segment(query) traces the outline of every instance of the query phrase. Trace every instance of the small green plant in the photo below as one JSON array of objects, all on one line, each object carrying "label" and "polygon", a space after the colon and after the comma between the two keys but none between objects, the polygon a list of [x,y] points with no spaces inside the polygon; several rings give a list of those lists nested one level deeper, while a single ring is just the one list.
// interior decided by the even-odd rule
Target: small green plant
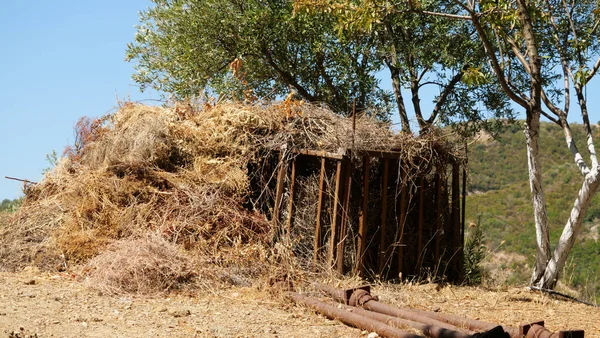
[{"label": "small green plant", "polygon": [[477,223],[472,224],[469,229],[465,239],[464,256],[464,283],[468,285],[479,285],[482,281],[482,270],[481,263],[485,256],[485,246],[483,243],[484,237],[481,225],[481,215],[478,215]]},{"label": "small green plant", "polygon": [[49,172],[58,164],[59,160],[59,158],[56,152],[56,150],[52,150],[52,152],[48,154],[46,154],[46,160],[49,164],[50,166],[42,170],[42,174],[44,174],[44,175]]}]

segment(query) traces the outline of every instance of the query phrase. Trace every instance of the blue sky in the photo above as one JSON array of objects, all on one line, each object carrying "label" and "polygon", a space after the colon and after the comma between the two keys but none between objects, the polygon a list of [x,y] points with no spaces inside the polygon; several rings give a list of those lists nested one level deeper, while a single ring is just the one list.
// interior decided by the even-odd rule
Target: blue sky
[{"label": "blue sky", "polygon": [[[20,197],[22,185],[18,182],[6,180],[3,176],[10,176],[37,181],[42,178],[42,170],[49,166],[45,156],[55,150],[60,154],[66,145],[73,142],[73,126],[81,116],[101,116],[116,106],[117,96],[122,99],[129,98],[134,101],[160,98],[156,93],[141,93],[131,79],[132,65],[124,61],[126,44],[133,40],[139,11],[150,5],[150,0],[135,0],[39,1],[8,1],[3,3],[0,12],[0,40],[3,44],[0,52],[0,199]],[[600,117],[597,107],[600,107],[598,77],[589,92],[592,123],[597,123]]]},{"label": "blue sky", "polygon": [[4,1],[0,13],[0,90],[0,199],[19,197],[22,185],[18,182],[6,180],[3,176],[11,176],[37,181],[41,179],[43,168],[48,167],[45,155],[55,150],[60,154],[66,145],[73,141],[73,127],[80,116],[101,116],[116,105],[116,94],[120,98],[130,97],[134,100],[158,98],[156,94],[141,94],[131,79],[132,65],[124,61],[126,44],[133,40],[139,11],[150,5],[149,0],[97,0],[75,1],[56,0],[52,1]]}]

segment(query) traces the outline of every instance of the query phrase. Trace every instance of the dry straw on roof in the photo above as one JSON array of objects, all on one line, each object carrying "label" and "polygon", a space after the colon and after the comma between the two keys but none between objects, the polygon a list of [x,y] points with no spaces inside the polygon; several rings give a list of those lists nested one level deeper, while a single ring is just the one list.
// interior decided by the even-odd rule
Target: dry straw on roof
[{"label": "dry straw on roof", "polygon": [[[298,148],[336,152],[341,148],[388,151],[400,151],[408,164],[418,157],[420,162],[445,161],[453,147],[433,134],[419,139],[392,132],[388,125],[365,116],[358,117],[354,134],[351,119],[341,117],[326,109],[306,104],[283,103],[267,106],[248,106],[236,104],[224,104],[198,111],[182,106],[163,108],[127,103],[115,113],[82,126],[78,132],[80,144],[38,184],[29,189],[20,212],[11,222],[10,236],[3,236],[4,244],[20,253],[17,259],[8,252],[0,251],[0,270],[12,270],[32,263],[52,269],[69,262],[85,262],[103,252],[115,240],[143,238],[149,233],[155,233],[172,242],[180,244],[186,249],[225,257],[222,261],[236,261],[243,245],[254,246],[246,254],[263,260],[271,234],[270,224],[264,216],[245,207],[251,189],[249,167],[273,150]],[[257,245],[266,249],[256,249]]]}]

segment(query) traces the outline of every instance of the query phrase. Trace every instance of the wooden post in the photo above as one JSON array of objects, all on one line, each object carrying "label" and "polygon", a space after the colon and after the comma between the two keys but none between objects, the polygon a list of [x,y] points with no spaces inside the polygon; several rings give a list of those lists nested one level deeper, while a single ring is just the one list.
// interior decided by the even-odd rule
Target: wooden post
[{"label": "wooden post", "polygon": [[352,166],[351,157],[346,157],[343,161],[343,197],[342,214],[339,234],[340,238],[337,244],[337,270],[340,274],[344,274],[344,267],[343,260],[344,256],[345,242],[347,235],[348,224],[349,218],[349,212],[351,189],[351,174],[353,170]]},{"label": "wooden post", "polygon": [[389,168],[389,159],[385,157],[383,161],[383,165],[382,192],[382,202],[381,219],[380,238],[378,260],[378,271],[381,276],[385,267],[386,254],[387,250],[386,244],[387,228],[387,204],[388,190]]},{"label": "wooden post", "polygon": [[458,279],[458,275],[461,270],[462,255],[460,235],[460,169],[459,164],[455,162],[452,165],[452,213],[452,227],[453,237],[452,241],[453,251],[453,256],[452,260],[454,265],[454,277]]},{"label": "wooden post", "polygon": [[435,248],[435,260],[434,264],[440,264],[440,252],[441,230],[441,183],[442,185],[441,175],[438,167],[435,174],[435,190],[436,188],[435,197]]},{"label": "wooden post", "polygon": [[418,256],[415,269],[415,274],[419,274],[421,268],[423,256],[423,236],[424,214],[424,197],[425,183],[425,179],[422,175],[419,179],[418,193],[419,197],[418,208],[418,219],[417,242],[417,250]]},{"label": "wooden post", "polygon": [[291,229],[293,221],[294,205],[293,201],[294,197],[295,182],[296,170],[296,159],[295,157],[292,159],[291,168],[290,185],[289,190],[288,211],[286,227],[286,241],[289,241],[291,237]]},{"label": "wooden post", "polygon": [[464,247],[464,233],[466,217],[466,206],[467,184],[467,178],[466,163],[462,171],[463,178],[462,185],[462,207],[461,228],[461,247],[465,248]]},{"label": "wooden post", "polygon": [[328,253],[328,262],[329,266],[333,266],[334,262],[334,258],[337,241],[337,235],[339,223],[339,212],[341,201],[340,195],[341,193],[342,166],[341,160],[338,160],[336,164],[335,190],[333,202],[334,203],[332,215],[333,219],[332,218],[330,237],[330,241]]},{"label": "wooden post", "polygon": [[362,205],[359,220],[358,243],[356,266],[356,270],[359,276],[363,278],[365,268],[364,263],[367,240],[367,221],[368,213],[369,191],[370,165],[370,156],[363,156],[363,178]]},{"label": "wooden post", "polygon": [[403,265],[404,237],[404,233],[407,216],[407,196],[409,187],[406,181],[407,179],[407,170],[402,168],[402,163],[399,163],[399,170],[401,170],[401,181],[400,210],[400,215],[399,222],[398,226],[400,230],[398,240],[398,273],[404,275]]},{"label": "wooden post", "polygon": [[283,150],[281,150],[279,154],[278,170],[277,175],[276,187],[276,191],[273,212],[272,219],[274,231],[273,243],[279,240],[280,233],[281,231],[280,226],[280,222],[279,218],[281,205],[283,196],[283,191],[285,182],[285,178],[287,169],[286,165],[283,160]]},{"label": "wooden post", "polygon": [[316,216],[316,226],[313,252],[314,250],[313,258],[314,266],[316,267],[318,263],[321,249],[322,249],[322,228],[321,217],[323,205],[323,196],[324,184],[326,173],[326,160],[323,156],[321,159],[321,165],[319,185],[319,189],[317,209]]}]

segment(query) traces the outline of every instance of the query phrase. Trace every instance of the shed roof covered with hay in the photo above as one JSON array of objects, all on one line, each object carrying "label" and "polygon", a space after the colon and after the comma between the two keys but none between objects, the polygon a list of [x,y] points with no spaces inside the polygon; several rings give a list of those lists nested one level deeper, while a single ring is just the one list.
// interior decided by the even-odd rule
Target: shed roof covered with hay
[{"label": "shed roof covered with hay", "polygon": [[189,250],[210,251],[211,255],[226,256],[229,249],[245,245],[246,257],[265,259],[265,245],[271,237],[271,225],[265,215],[249,206],[246,199],[257,188],[252,186],[252,164],[260,163],[272,153],[284,149],[289,156],[296,150],[305,150],[340,153],[350,149],[355,156],[363,151],[396,153],[404,165],[416,167],[433,166],[460,160],[462,156],[460,147],[433,132],[420,137],[392,131],[391,125],[362,114],[355,119],[342,117],[325,108],[309,104],[285,102],[261,106],[222,104],[197,110],[185,105],[158,107],[129,103],[122,105],[117,112],[94,120],[81,120],[76,129],[77,141],[60,162],[41,182],[28,188],[22,208],[1,236],[6,243],[0,250],[0,270],[12,270],[31,264],[52,269],[76,262],[84,262],[101,253],[112,242],[126,238],[140,238],[149,233],[157,233]]}]

